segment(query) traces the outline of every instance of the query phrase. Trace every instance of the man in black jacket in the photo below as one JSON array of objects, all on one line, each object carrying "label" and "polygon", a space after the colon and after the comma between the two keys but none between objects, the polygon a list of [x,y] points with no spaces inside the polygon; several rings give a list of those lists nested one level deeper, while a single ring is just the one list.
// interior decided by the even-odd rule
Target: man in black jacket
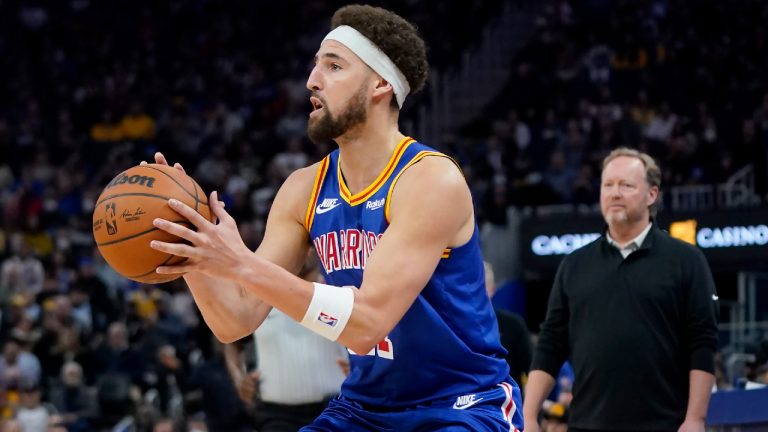
[{"label": "man in black jacket", "polygon": [[542,325],[527,387],[524,408],[526,432],[538,430],[537,419],[542,402],[553,386],[554,377],[565,359],[570,358],[574,369],[573,401],[570,408],[569,430],[654,431],[703,431],[707,407],[714,380],[714,355],[717,348],[716,293],[710,270],[702,253],[695,247],[672,238],[652,221],[659,194],[661,172],[651,157],[632,149],[616,149],[604,159],[601,188],[601,210],[608,227],[605,236],[566,257],[560,265],[551,293],[546,320]]}]

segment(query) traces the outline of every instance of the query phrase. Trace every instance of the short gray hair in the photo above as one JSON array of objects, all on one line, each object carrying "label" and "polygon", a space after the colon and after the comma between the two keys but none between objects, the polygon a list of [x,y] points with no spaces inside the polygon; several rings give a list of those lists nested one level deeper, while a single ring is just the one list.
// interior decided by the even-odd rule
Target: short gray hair
[{"label": "short gray hair", "polygon": [[620,147],[611,151],[604,159],[602,165],[602,170],[613,160],[619,157],[630,157],[638,159],[642,162],[645,168],[646,176],[646,181],[650,187],[656,186],[659,190],[659,193],[654,203],[649,208],[651,217],[655,217],[657,213],[659,203],[661,199],[661,179],[662,175],[659,167],[655,160],[649,155],[640,151],[626,147]]}]

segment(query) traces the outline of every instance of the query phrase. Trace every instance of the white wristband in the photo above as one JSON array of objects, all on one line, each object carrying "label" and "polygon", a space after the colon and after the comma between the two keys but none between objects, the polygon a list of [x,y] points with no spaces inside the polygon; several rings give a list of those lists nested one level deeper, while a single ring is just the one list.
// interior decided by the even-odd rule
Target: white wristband
[{"label": "white wristband", "polygon": [[314,291],[312,299],[306,312],[300,324],[314,332],[335,342],[344,329],[352,313],[354,302],[354,295],[353,288],[348,286],[343,287],[327,285],[319,283],[313,283],[314,287]]}]

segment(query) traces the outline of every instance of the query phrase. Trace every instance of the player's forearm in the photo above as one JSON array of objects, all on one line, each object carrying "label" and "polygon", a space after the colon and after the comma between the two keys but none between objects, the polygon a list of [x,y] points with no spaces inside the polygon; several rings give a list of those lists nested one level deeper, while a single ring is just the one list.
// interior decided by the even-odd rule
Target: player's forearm
[{"label": "player's forearm", "polygon": [[[303,321],[315,293],[315,286],[310,282],[303,280],[280,267],[258,256],[248,257],[249,264],[240,267],[236,280],[252,294],[281,311],[293,319],[299,322]],[[351,349],[356,352],[367,352],[386,337],[388,332],[397,322],[391,317],[385,320],[379,318],[385,315],[381,310],[375,310],[358,289],[354,288],[354,298],[351,315],[343,330],[336,341],[342,345]],[[402,316],[404,309],[400,315],[394,314],[392,316]]]},{"label": "player's forearm", "polygon": [[525,397],[523,407],[523,414],[525,419],[529,421],[536,421],[541,407],[547,396],[552,390],[555,384],[555,380],[553,376],[548,373],[541,370],[532,370],[529,375],[527,383],[525,387]]},{"label": "player's forearm", "polygon": [[693,420],[705,420],[709,401],[716,377],[712,374],[701,370],[691,370],[689,373],[689,394],[686,418]]},{"label": "player's forearm", "polygon": [[302,320],[313,295],[314,288],[311,282],[306,281],[268,260],[256,255],[251,255],[243,260],[236,273],[234,280],[251,295],[256,297],[278,309],[285,314],[297,321]]},{"label": "player's forearm", "polygon": [[259,299],[248,293],[235,283],[227,280],[215,279],[200,273],[185,274],[184,278],[196,303],[206,323],[217,338],[224,343],[229,343],[239,339],[253,332],[263,320],[269,310],[268,305],[264,305]]}]

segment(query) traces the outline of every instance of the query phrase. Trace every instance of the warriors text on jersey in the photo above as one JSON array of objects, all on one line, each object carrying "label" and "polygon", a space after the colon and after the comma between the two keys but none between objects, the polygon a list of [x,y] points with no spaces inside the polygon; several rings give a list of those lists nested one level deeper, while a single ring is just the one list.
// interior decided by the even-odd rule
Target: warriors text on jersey
[{"label": "warriors text on jersey", "polygon": [[[368,353],[350,353],[351,372],[342,387],[343,396],[367,405],[385,407],[409,407],[454,395],[471,394],[493,387],[508,378],[508,367],[504,359],[505,352],[499,341],[496,319],[485,290],[483,265],[476,229],[471,239],[464,245],[446,250],[434,273],[413,304],[386,338]],[[305,221],[312,242],[319,256],[327,283],[338,286],[360,286],[367,259],[387,230],[391,195],[400,174],[423,157],[446,157],[411,138],[405,138],[397,146],[388,164],[373,183],[357,194],[352,194],[345,184],[339,162],[340,154],[337,149],[320,162]]]}]

